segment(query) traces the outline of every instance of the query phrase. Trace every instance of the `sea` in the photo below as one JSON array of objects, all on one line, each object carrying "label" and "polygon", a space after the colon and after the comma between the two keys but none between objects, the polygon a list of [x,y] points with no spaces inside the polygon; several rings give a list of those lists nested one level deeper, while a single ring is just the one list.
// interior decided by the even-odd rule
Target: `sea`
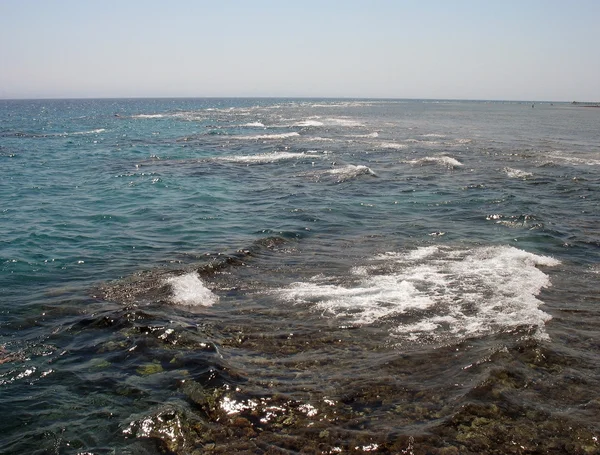
[{"label": "sea", "polygon": [[199,99],[0,100],[0,454],[438,454],[600,454],[600,109],[565,103],[424,100],[211,98]]}]

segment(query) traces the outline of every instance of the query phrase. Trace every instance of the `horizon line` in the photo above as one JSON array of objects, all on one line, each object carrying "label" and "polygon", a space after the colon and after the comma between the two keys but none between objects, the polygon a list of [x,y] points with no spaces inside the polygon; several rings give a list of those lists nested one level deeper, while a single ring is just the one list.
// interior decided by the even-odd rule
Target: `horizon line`
[{"label": "horizon line", "polygon": [[501,102],[524,103],[569,103],[592,104],[600,104],[600,102],[588,101],[579,101],[575,100],[569,101],[550,100],[518,99],[466,98],[436,98],[418,97],[414,98],[410,97],[362,97],[340,96],[231,96],[123,96],[119,97],[107,96],[90,96],[88,97],[7,97],[8,98],[0,97],[0,101],[62,101],[71,100],[76,101],[81,100],[157,100],[162,99],[166,100],[170,99],[174,100],[181,99],[259,99],[322,100],[362,100],[385,101],[452,101],[475,102]]}]

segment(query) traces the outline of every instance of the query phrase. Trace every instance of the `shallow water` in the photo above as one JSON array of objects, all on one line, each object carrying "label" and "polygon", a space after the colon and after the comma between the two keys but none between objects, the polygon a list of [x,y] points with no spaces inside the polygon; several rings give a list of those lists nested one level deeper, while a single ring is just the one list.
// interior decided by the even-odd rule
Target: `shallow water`
[{"label": "shallow water", "polygon": [[463,453],[595,453],[599,451],[599,266],[600,110],[561,104],[450,102],[379,100],[164,99],[158,100],[80,100],[0,101],[0,218],[3,232],[0,251],[0,392],[3,404],[0,446],[1,453]]}]

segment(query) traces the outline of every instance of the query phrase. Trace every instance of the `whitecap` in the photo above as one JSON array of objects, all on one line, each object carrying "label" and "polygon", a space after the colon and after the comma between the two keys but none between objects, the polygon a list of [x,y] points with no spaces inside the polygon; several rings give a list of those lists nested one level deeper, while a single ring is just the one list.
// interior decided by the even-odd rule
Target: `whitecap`
[{"label": "whitecap", "polygon": [[177,304],[189,306],[211,306],[218,301],[218,296],[213,293],[207,288],[199,277],[197,273],[193,272],[187,274],[171,277],[164,281],[172,287],[172,301]]},{"label": "whitecap", "polygon": [[549,278],[539,267],[557,266],[561,262],[551,257],[537,255],[508,246],[481,247],[473,249],[453,249],[449,247],[432,246],[401,253],[391,252],[375,257],[372,264],[353,269],[350,276],[342,279],[320,277],[307,282],[297,282],[277,292],[285,301],[310,305],[324,317],[339,318],[357,325],[389,323],[392,338],[414,342],[454,342],[470,337],[480,337],[502,332],[511,332],[521,326],[530,327],[539,338],[548,339],[544,326],[552,317],[538,308],[542,303],[537,297],[542,289],[551,285]]},{"label": "whitecap", "polygon": [[390,149],[396,149],[398,150],[407,148],[406,144],[397,143],[393,142],[382,142],[378,144],[379,148]]},{"label": "whitecap", "polygon": [[444,166],[448,168],[454,168],[464,166],[461,162],[454,158],[447,156],[439,156],[429,157],[430,156],[422,158],[408,161],[406,161],[407,164],[418,165],[426,165],[431,164]]},{"label": "whitecap", "polygon": [[587,157],[578,157],[573,155],[572,153],[559,151],[556,151],[549,154],[553,159],[561,161],[569,164],[576,165],[595,166],[600,165],[600,160],[595,158]]},{"label": "whitecap", "polygon": [[289,133],[273,134],[269,134],[250,136],[229,136],[233,139],[248,140],[268,140],[285,139],[299,136],[299,133],[295,132],[287,132]]},{"label": "whitecap", "polygon": [[264,128],[265,126],[263,123],[259,122],[250,122],[243,125],[241,126],[247,127],[251,127]]},{"label": "whitecap", "polygon": [[318,136],[314,136],[312,137],[308,137],[304,139],[304,140],[312,142],[336,142],[336,140],[331,138],[327,138]]},{"label": "whitecap", "polygon": [[376,138],[380,135],[379,134],[378,132],[371,132],[373,133],[364,134],[354,135],[351,137],[360,138]]},{"label": "whitecap", "polygon": [[332,169],[325,171],[325,173],[335,176],[337,182],[342,182],[353,179],[359,176],[364,175],[369,175],[376,176],[375,172],[373,172],[371,168],[363,165],[352,165],[350,164],[345,166]]},{"label": "whitecap", "polygon": [[226,157],[221,157],[217,159],[220,161],[237,163],[256,164],[269,163],[286,160],[306,158],[319,158],[322,156],[317,154],[308,152],[271,152],[267,153],[252,155],[241,155]]},{"label": "whitecap", "polygon": [[310,303],[325,316],[343,317],[351,319],[354,324],[370,324],[389,315],[396,315],[410,309],[418,308],[423,309],[430,307],[434,302],[431,298],[421,293],[410,283],[392,275],[386,276],[376,276],[367,278],[357,286],[351,287],[339,285],[304,282],[294,283],[280,292],[283,298],[294,303]]},{"label": "whitecap", "polygon": [[522,178],[522,179],[530,177],[533,175],[532,173],[513,168],[505,167],[504,169],[503,167],[503,172],[507,174],[509,178]]},{"label": "whitecap", "polygon": [[414,144],[422,144],[429,147],[429,146],[440,145],[443,143],[437,140],[427,139],[420,139],[408,138],[410,139],[405,139],[404,142]]},{"label": "whitecap", "polygon": [[346,118],[327,118],[322,121],[326,124],[344,127],[360,127],[365,126],[360,122],[352,119]]},{"label": "whitecap", "polygon": [[305,120],[303,121],[298,122],[293,126],[302,127],[319,127],[324,125],[324,123],[320,121],[312,120]]},{"label": "whitecap", "polygon": [[65,135],[85,135],[98,134],[106,131],[107,130],[103,128],[100,128],[96,129],[87,131],[73,132],[69,133],[65,133]]},{"label": "whitecap", "polygon": [[414,261],[417,260],[422,260],[433,255],[439,251],[440,247],[434,245],[432,246],[422,247],[406,252],[387,252],[376,256],[376,259],[392,259],[397,261],[408,260]]},{"label": "whitecap", "polygon": [[136,118],[152,119],[155,118],[162,118],[166,116],[163,114],[137,114],[139,115],[134,115],[131,117]]}]

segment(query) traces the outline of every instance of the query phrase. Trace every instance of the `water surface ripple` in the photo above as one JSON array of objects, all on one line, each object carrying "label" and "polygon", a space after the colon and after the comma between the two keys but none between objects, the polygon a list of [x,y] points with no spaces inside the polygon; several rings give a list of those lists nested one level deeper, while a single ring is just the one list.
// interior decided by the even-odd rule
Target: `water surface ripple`
[{"label": "water surface ripple", "polygon": [[559,104],[441,101],[289,99],[148,99],[144,100],[76,100],[0,101],[0,395],[2,402],[0,452],[8,454],[394,453],[421,454],[598,453],[600,432],[600,297],[600,161],[599,110]]}]

